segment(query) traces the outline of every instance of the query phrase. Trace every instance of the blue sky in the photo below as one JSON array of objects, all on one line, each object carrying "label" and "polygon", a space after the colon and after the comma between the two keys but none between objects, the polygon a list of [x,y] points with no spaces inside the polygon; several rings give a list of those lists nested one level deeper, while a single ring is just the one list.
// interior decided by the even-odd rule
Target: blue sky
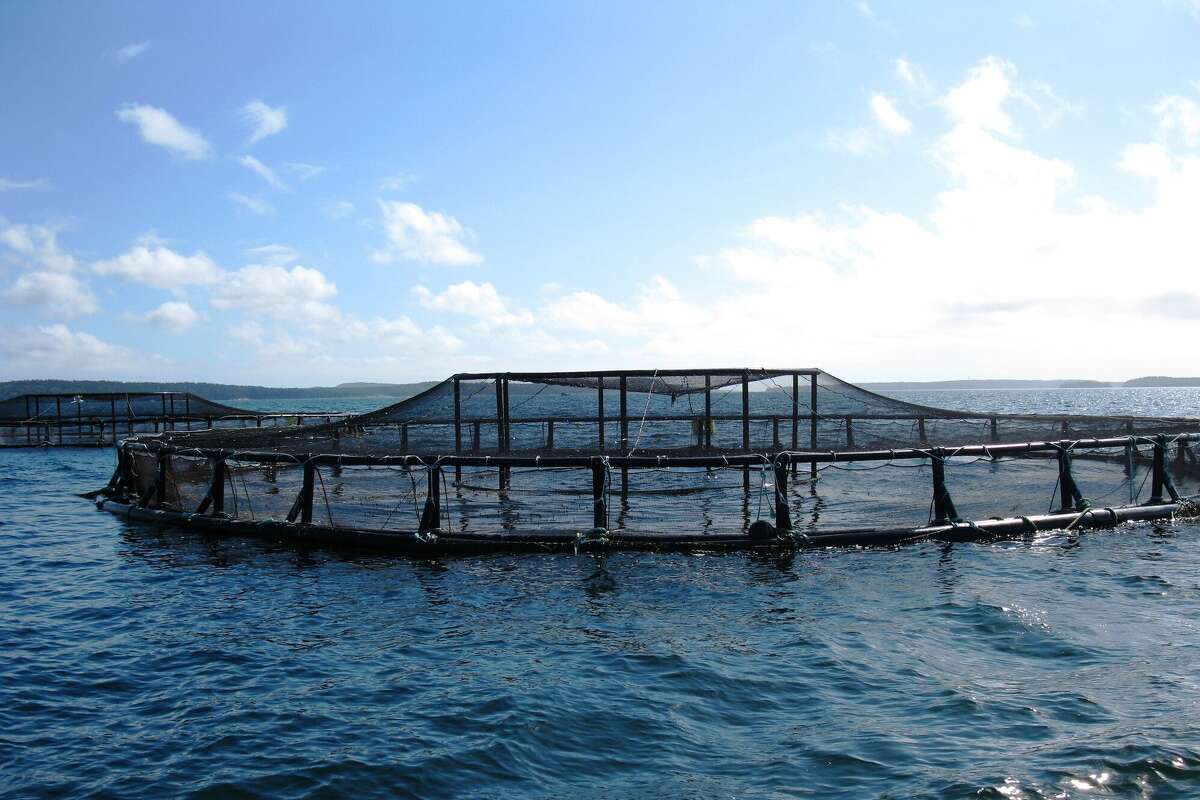
[{"label": "blue sky", "polygon": [[637,4],[329,4],[3,3],[0,15],[0,377],[191,379],[292,385],[436,378],[457,370],[722,366],[819,366],[854,380],[980,377],[1121,377],[1197,372],[1200,237],[1200,3],[1190,2],[1014,4],[872,3]]}]

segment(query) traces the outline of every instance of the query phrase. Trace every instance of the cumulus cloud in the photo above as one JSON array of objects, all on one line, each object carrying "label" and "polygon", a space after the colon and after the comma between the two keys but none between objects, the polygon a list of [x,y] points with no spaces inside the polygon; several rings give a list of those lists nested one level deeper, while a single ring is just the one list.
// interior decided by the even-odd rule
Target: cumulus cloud
[{"label": "cumulus cloud", "polygon": [[147,40],[142,42],[132,43],[124,46],[116,50],[114,54],[115,60],[120,63],[126,63],[135,59],[142,55],[151,45],[151,41]]},{"label": "cumulus cloud", "polygon": [[372,259],[379,263],[389,263],[399,260],[448,265],[464,265],[480,263],[483,257],[469,248],[466,242],[473,238],[471,232],[462,226],[455,218],[435,212],[427,212],[415,203],[380,200],[379,204],[388,241],[387,245],[372,254]]},{"label": "cumulus cloud", "polygon": [[897,135],[905,135],[912,131],[911,122],[902,114],[898,111],[891,99],[881,93],[877,93],[870,98],[870,108],[879,126],[889,133]]},{"label": "cumulus cloud", "polygon": [[51,316],[70,319],[95,313],[99,310],[99,305],[93,293],[73,275],[61,272],[38,271],[21,275],[3,294],[4,300],[13,305],[34,307]]},{"label": "cumulus cloud", "polygon": [[286,107],[272,107],[259,100],[252,100],[240,109],[239,114],[244,123],[250,128],[250,135],[246,145],[252,145],[265,138],[283,131],[287,127],[288,121]]},{"label": "cumulus cloud", "polygon": [[58,229],[50,226],[9,223],[0,216],[0,243],[5,249],[8,259],[21,268],[37,268],[60,272],[70,272],[76,268],[76,259],[62,250],[57,240]]},{"label": "cumulus cloud", "polygon": [[312,323],[333,320],[339,316],[338,310],[327,302],[337,295],[336,285],[327,279],[319,270],[297,265],[290,269],[277,265],[251,265],[230,273],[213,295],[212,306],[224,310],[238,309],[281,319]]},{"label": "cumulus cloud", "polygon": [[238,162],[256,174],[274,188],[282,190],[286,190],[287,186],[280,180],[275,171],[259,160],[249,155],[244,155],[237,158]]},{"label": "cumulus cloud", "polygon": [[94,272],[101,275],[110,276],[162,289],[177,291],[188,285],[213,285],[222,279],[223,270],[204,253],[200,250],[188,257],[160,244],[148,244],[140,243],[115,258],[96,262],[91,266]]},{"label": "cumulus cloud", "polygon": [[115,113],[119,120],[136,126],[142,139],[148,143],[162,147],[173,153],[188,159],[195,160],[207,158],[211,152],[210,143],[198,132],[185,126],[164,109],[148,105],[128,103],[120,107]]},{"label": "cumulus cloud", "polygon": [[230,192],[227,196],[234,204],[243,210],[251,214],[258,215],[266,215],[273,214],[275,210],[273,206],[262,198],[254,196],[249,196],[235,192]]},{"label": "cumulus cloud", "polygon": [[532,313],[526,310],[511,311],[490,281],[477,284],[468,280],[451,286],[436,295],[424,286],[415,286],[413,292],[421,306],[430,310],[448,312],[475,318],[486,328],[532,325],[534,319]]},{"label": "cumulus cloud", "polygon": [[145,321],[154,326],[172,333],[182,332],[190,328],[198,322],[200,316],[187,301],[167,301],[145,315]]},{"label": "cumulus cloud", "polygon": [[59,377],[67,375],[102,374],[111,377],[115,366],[126,362],[134,356],[129,350],[104,341],[89,333],[74,331],[62,323],[44,326],[7,329],[0,337],[1,369],[10,377],[30,378]]}]

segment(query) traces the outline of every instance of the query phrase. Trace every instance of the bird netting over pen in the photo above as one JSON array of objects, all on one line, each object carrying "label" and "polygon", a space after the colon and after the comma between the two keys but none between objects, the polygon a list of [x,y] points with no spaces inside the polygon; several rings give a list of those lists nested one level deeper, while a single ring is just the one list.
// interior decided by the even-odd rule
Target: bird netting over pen
[{"label": "bird netting over pen", "polygon": [[[912,404],[871,392],[818,370],[738,370],[638,371],[619,373],[523,373],[458,375],[401,402],[326,426],[187,434],[186,441],[195,446],[293,453],[339,453],[350,455],[485,453],[677,453],[681,451],[760,452],[772,450],[847,451],[1176,433],[1197,429],[1198,420],[1136,417],[990,414],[966,412]],[[180,434],[167,433],[163,438],[173,442]]]},{"label": "bird netting over pen", "polygon": [[972,530],[1098,525],[1179,512],[1192,484],[1199,419],[1124,416],[1032,415],[973,413],[912,404],[874,393],[815,369],[716,369],[712,370],[460,374],[397,404],[328,424],[162,433],[123,441],[117,470],[105,493],[118,510],[218,528],[399,547],[554,546],[601,540],[622,545],[755,546],[766,544],[898,541],[949,527],[961,536],[962,519],[1022,515],[970,524]]}]

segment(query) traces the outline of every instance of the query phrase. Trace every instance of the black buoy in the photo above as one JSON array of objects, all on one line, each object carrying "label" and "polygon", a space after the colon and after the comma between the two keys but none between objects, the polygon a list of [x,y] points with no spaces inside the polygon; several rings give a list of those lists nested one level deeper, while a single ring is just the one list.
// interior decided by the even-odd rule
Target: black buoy
[{"label": "black buoy", "polygon": [[766,540],[776,538],[776,527],[765,519],[760,519],[751,524],[748,531],[749,538],[753,540]]}]

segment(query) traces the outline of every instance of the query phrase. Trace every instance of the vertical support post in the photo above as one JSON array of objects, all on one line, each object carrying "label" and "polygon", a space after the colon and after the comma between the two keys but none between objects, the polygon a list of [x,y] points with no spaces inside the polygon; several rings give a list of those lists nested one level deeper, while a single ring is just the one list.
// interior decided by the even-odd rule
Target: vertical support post
[{"label": "vertical support post", "polygon": [[[817,373],[814,372],[811,376],[810,381],[810,407],[811,411],[810,428],[810,451],[816,452],[818,444],[818,390]],[[814,461],[810,463],[810,479],[816,480],[818,474],[817,469],[817,463]]]},{"label": "vertical support post", "polygon": [[[63,445],[62,421],[61,398],[60,396],[56,396],[55,400],[56,404],[57,434],[58,445]],[[1182,450],[1181,452],[1181,462],[1182,460]]]},{"label": "vertical support post", "polygon": [[[462,451],[461,405],[461,394],[460,379],[456,377],[453,380],[453,403],[454,425],[455,449],[456,455],[460,455]],[[461,482],[461,464],[455,464],[455,479],[456,483]]]},{"label": "vertical support post", "polygon": [[1069,449],[1060,448],[1057,454],[1059,477],[1060,512],[1081,511],[1087,507],[1087,503],[1077,485],[1072,474],[1072,460]]},{"label": "vertical support post", "polygon": [[222,456],[214,459],[212,470],[212,482],[210,490],[210,495],[212,499],[212,514],[217,515],[224,514],[224,489],[226,481],[226,460]]},{"label": "vertical support post", "polygon": [[918,417],[918,434],[920,443],[924,444],[928,443],[927,439],[925,419],[924,417]]},{"label": "vertical support post", "polygon": [[25,398],[25,405],[26,435],[27,445],[32,445],[31,426],[29,421],[32,419],[30,405],[30,398],[27,394]]},{"label": "vertical support post", "polygon": [[[799,373],[792,373],[791,416],[791,450],[795,451],[799,449]],[[793,460],[791,463],[791,470],[793,474],[797,473],[797,463]]]},{"label": "vertical support post", "polygon": [[115,406],[115,395],[110,396],[112,437],[114,445],[116,443],[117,435],[117,420]]},{"label": "vertical support post", "polygon": [[427,497],[418,529],[419,534],[424,535],[441,528],[440,512],[442,467],[434,466],[428,469],[427,478]]},{"label": "vertical support post", "polygon": [[166,496],[166,487],[169,459],[170,455],[160,450],[157,455],[157,469],[153,492],[154,504],[157,508],[162,506]]},{"label": "vertical support post", "polygon": [[1153,445],[1152,476],[1150,504],[1159,504],[1163,502],[1163,494],[1165,471],[1165,449],[1163,437],[1156,437]]},{"label": "vertical support post", "polygon": [[933,477],[934,503],[935,517],[933,524],[940,525],[958,521],[959,516],[946,486],[944,458],[942,449],[938,449],[933,452],[931,462]]},{"label": "vertical support post", "polygon": [[547,420],[545,450],[553,450],[555,446],[555,420],[551,418]]},{"label": "vertical support post", "polygon": [[993,417],[990,420],[990,434],[991,442],[998,443],[1000,440],[998,429],[998,422],[997,418]]},{"label": "vertical support post", "polygon": [[409,448],[409,426],[407,422],[401,422],[400,425],[401,449],[403,453],[407,453]]},{"label": "vertical support post", "polygon": [[599,383],[597,391],[598,435],[598,449],[602,452],[605,448],[605,423],[604,392],[604,376],[598,376]]},{"label": "vertical support post", "polygon": [[504,443],[504,452],[509,452],[511,447],[511,415],[509,378],[503,378],[503,421]]},{"label": "vertical support post", "polygon": [[774,465],[775,479],[775,526],[777,530],[783,531],[792,529],[787,481],[788,477],[788,459],[777,457]]},{"label": "vertical support post", "polygon": [[592,462],[593,524],[594,529],[606,531],[608,526],[607,499],[605,489],[606,476],[604,463],[597,459]]},{"label": "vertical support post", "polygon": [[472,450],[477,453],[481,448],[481,424],[479,420],[475,420],[472,424]]},{"label": "vertical support post", "polygon": [[[628,420],[627,376],[621,375],[619,379],[619,407],[620,429],[620,449],[623,454],[628,452],[629,448],[628,435],[629,418]],[[621,467],[621,492],[623,499],[628,493],[628,467]]]},{"label": "vertical support post", "polygon": [[705,374],[705,393],[704,422],[703,441],[705,449],[711,449],[712,445],[713,422],[712,415],[711,390],[711,375]]},{"label": "vertical support post", "polygon": [[846,431],[846,443],[848,449],[854,449],[855,445],[852,423],[852,417],[848,415],[845,419]]},{"label": "vertical support post", "polygon": [[305,461],[303,468],[303,482],[301,494],[300,520],[302,524],[311,524],[314,494],[315,463],[310,459]]},{"label": "vertical support post", "polygon": [[1152,488],[1150,504],[1164,503],[1163,495],[1164,489],[1172,502],[1178,502],[1180,497],[1171,480],[1166,470],[1166,461],[1167,439],[1165,435],[1155,437],[1154,442]]},{"label": "vertical support post", "polygon": [[779,430],[779,417],[773,414],[772,419],[772,448],[776,450],[780,449],[781,445]]},{"label": "vertical support post", "polygon": [[[742,447],[743,451],[749,451],[750,447],[749,414],[749,371],[744,369],[742,377]],[[743,466],[743,485],[746,492],[750,491],[750,477],[749,464]]]},{"label": "vertical support post", "polygon": [[[170,406],[171,426],[171,430],[175,430],[176,425],[175,424],[176,413],[175,408],[175,397],[174,393],[170,393]],[[129,410],[130,406],[128,394],[126,395],[127,411]]]},{"label": "vertical support post", "polygon": [[[510,444],[509,431],[509,386],[507,377],[497,376],[497,424],[498,448],[501,453],[508,453]],[[499,467],[499,489],[503,490],[508,488],[511,474],[510,467]]]}]

